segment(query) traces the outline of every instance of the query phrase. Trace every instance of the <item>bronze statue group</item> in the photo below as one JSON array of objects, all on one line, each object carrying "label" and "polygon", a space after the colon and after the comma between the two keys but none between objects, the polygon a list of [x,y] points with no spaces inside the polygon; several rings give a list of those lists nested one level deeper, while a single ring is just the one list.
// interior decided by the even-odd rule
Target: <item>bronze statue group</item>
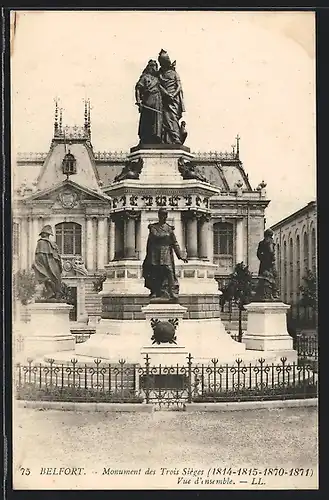
[{"label": "bronze statue group", "polygon": [[187,135],[185,121],[180,122],[182,114],[185,110],[184,105],[182,86],[178,73],[176,71],[176,62],[172,63],[169,56],[166,51],[161,50],[158,57],[159,66],[156,60],[150,60],[141,75],[135,87],[136,104],[138,107],[140,114],[138,134],[140,139],[140,144],[148,145],[163,144],[183,144]]}]

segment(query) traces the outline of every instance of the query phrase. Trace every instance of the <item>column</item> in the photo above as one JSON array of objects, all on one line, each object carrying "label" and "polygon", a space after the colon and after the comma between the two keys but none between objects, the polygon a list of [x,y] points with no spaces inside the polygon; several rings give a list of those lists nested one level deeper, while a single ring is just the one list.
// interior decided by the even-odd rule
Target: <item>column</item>
[{"label": "column", "polygon": [[93,269],[93,233],[92,220],[89,216],[89,218],[87,218],[86,227],[86,233],[87,231],[86,238],[86,266],[89,271]]},{"label": "column", "polygon": [[136,224],[135,229],[136,252],[136,258],[139,259],[140,259],[141,249],[140,245],[141,241],[141,222],[139,218],[135,223]]},{"label": "column", "polygon": [[243,219],[237,219],[236,222],[236,263],[239,263],[243,261]]},{"label": "column", "polygon": [[27,219],[22,217],[21,221],[20,236],[20,247],[19,251],[20,259],[20,269],[24,270],[28,268],[28,224]]},{"label": "column", "polygon": [[29,260],[28,267],[30,268],[32,265],[34,261],[36,247],[39,233],[38,222],[38,218],[34,216],[30,218],[29,227]]},{"label": "column", "polygon": [[206,214],[202,214],[199,221],[199,258],[201,259],[208,260],[208,243],[209,223],[210,217]]},{"label": "column", "polygon": [[114,261],[115,251],[115,224],[111,217],[109,219],[109,247],[108,262],[111,262],[113,259]]},{"label": "column", "polygon": [[[37,237],[38,239],[41,230],[44,226],[45,225],[45,221],[44,216],[38,216],[37,223],[38,230],[37,233]],[[55,239],[55,229],[53,226],[54,237]]]},{"label": "column", "polygon": [[37,242],[39,234],[39,221],[38,217],[33,217],[32,222],[32,237],[33,255],[32,259],[34,259],[34,255]]},{"label": "column", "polygon": [[198,257],[197,231],[197,221],[196,214],[194,213],[189,213],[188,216],[186,225],[187,237],[187,258],[190,259],[197,259]]},{"label": "column", "polygon": [[208,238],[208,256],[211,263],[213,263],[214,259],[214,238],[213,223],[209,223]]},{"label": "column", "polygon": [[124,223],[122,214],[119,213],[114,215],[115,233],[114,243],[115,253],[115,259],[120,261],[123,257],[124,239]]},{"label": "column", "polygon": [[149,212],[143,211],[142,210],[140,219],[139,244],[140,251],[139,255],[139,259],[142,261],[144,260],[146,253],[147,240],[148,238],[149,232],[148,225],[151,223],[156,221],[156,219],[152,220],[151,213]]},{"label": "column", "polygon": [[30,269],[32,265],[34,257],[35,249],[35,243],[33,235],[33,221],[31,216],[29,217],[28,218],[28,269]]},{"label": "column", "polygon": [[124,243],[124,258],[128,259],[132,259],[136,257],[135,244],[135,215],[127,212],[125,214],[125,227],[124,234],[125,238]]},{"label": "column", "polygon": [[106,218],[102,217],[97,219],[97,269],[99,270],[104,269],[105,257],[105,219]]},{"label": "column", "polygon": [[174,226],[175,235],[178,243],[182,251],[185,251],[185,248],[183,234],[183,228],[181,212],[176,212],[172,211],[174,212],[170,212],[170,217],[172,217],[172,223]]}]

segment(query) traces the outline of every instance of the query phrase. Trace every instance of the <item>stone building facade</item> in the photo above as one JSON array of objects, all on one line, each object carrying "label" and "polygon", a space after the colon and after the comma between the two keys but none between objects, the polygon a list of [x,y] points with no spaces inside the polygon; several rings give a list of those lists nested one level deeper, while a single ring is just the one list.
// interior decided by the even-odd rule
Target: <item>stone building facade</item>
[{"label": "stone building facade", "polygon": [[317,206],[316,201],[311,201],[304,207],[275,224],[271,228],[274,233],[274,238],[276,249],[276,259],[281,297],[285,303],[293,304],[297,304],[300,298],[299,288],[308,270],[312,270],[315,275],[317,271]]},{"label": "stone building facade", "polygon": [[[45,153],[18,154],[13,170],[13,261],[14,271],[31,268],[39,232],[46,223],[51,225],[62,256],[64,281],[72,290],[75,306],[71,317],[73,321],[85,323],[101,313],[101,299],[94,287],[94,280],[103,274],[108,263],[118,261],[117,273],[121,273],[120,260],[131,261],[134,269],[144,259],[147,233],[147,203],[153,204],[153,208],[167,205],[173,212],[173,222],[178,231],[179,242],[190,261],[197,260],[201,277],[203,260],[213,265],[214,275],[221,287],[237,262],[245,262],[256,277],[259,265],[256,255],[257,246],[263,235],[266,208],[269,202],[266,195],[266,185],[263,180],[256,189],[252,188],[240,158],[238,136],[236,146],[229,152],[190,153],[200,173],[208,180],[211,197],[207,198],[207,187],[202,195],[194,196],[192,183],[191,192],[178,202],[173,193],[154,192],[153,196],[138,194],[143,201],[142,216],[136,213],[137,202],[133,191],[115,194],[115,178],[127,164],[127,152],[95,152],[91,142],[90,109],[86,102],[84,126],[62,127],[62,118],[56,109],[53,135],[49,151]],[[189,204],[192,199],[197,208],[184,218],[175,212],[176,203]],[[126,208],[126,202],[130,205],[122,217],[122,207]],[[73,164],[68,166],[67,158],[73,158]],[[130,267],[126,264],[127,274]]]}]

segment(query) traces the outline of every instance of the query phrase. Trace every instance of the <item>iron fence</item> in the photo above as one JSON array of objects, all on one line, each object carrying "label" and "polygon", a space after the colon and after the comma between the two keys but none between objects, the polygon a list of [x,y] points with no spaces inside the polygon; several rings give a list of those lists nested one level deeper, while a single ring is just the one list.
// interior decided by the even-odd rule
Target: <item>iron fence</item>
[{"label": "iron fence", "polygon": [[[303,359],[307,359],[315,361],[318,361],[318,335],[309,335],[301,334],[293,338],[293,348],[297,351],[298,359],[302,360]],[[238,341],[238,333],[235,331],[228,332],[233,340]]]},{"label": "iron fence", "polygon": [[96,358],[93,363],[83,364],[74,359],[68,364],[57,364],[52,360],[45,364],[35,364],[30,360],[25,364],[17,364],[15,373],[16,395],[17,399],[27,399],[61,401],[127,402],[154,404],[161,408],[184,408],[187,402],[215,402],[316,397],[318,381],[317,373],[310,364],[288,363],[285,357],[277,364],[267,364],[264,359],[259,359],[256,364],[246,364],[239,358],[232,364],[222,364],[215,358],[208,363],[194,363],[191,355],[187,356],[186,364],[172,366],[152,365],[150,357],[146,355],[144,364],[130,364],[122,360],[115,364],[109,364]]},{"label": "iron fence", "polygon": [[303,329],[317,329],[317,311],[311,307],[307,307],[300,304],[291,304],[291,308],[287,311],[287,321],[288,329],[293,332]]},{"label": "iron fence", "polygon": [[51,358],[46,364],[34,363],[30,359],[26,364],[16,363],[16,393],[18,399],[33,399],[71,401],[91,401],[132,402],[140,399],[137,393],[138,383],[136,379],[139,365],[128,364],[123,360],[119,360],[118,363],[108,364],[97,358],[92,364],[80,363],[74,359],[67,363],[58,364]]},{"label": "iron fence", "polygon": [[312,366],[314,371],[318,371],[318,337],[313,335],[298,335],[294,340],[294,349],[297,350],[299,364],[306,364]]}]

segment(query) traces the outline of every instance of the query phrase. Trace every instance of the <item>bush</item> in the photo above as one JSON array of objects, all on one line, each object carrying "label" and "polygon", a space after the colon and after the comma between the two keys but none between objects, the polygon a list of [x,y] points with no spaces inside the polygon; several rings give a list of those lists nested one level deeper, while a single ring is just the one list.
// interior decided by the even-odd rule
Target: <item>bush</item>
[{"label": "bush", "polygon": [[31,301],[34,296],[36,292],[36,288],[37,284],[35,276],[32,271],[24,270],[20,270],[16,272],[13,278],[13,289],[15,297],[24,305],[26,305]]}]

